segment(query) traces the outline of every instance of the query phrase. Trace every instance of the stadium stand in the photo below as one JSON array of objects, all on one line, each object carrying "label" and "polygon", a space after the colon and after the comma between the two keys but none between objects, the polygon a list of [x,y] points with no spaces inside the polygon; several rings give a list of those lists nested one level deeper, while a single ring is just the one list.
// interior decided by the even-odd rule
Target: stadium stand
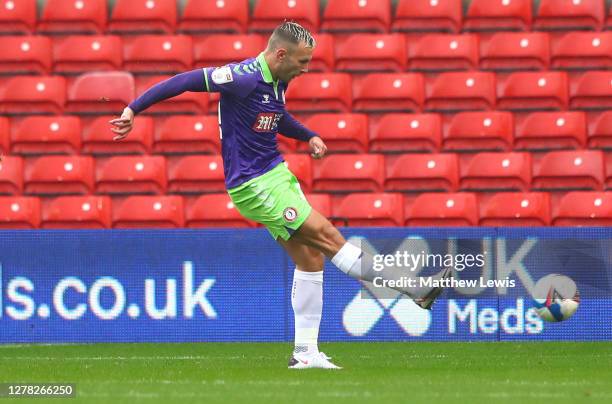
[{"label": "stadium stand", "polygon": [[258,32],[269,33],[281,22],[286,19],[297,22],[312,32],[318,32],[320,21],[319,0],[260,0],[254,6],[253,13],[249,27],[249,31],[254,32]]},{"label": "stadium stand", "polygon": [[355,90],[352,111],[363,112],[420,111],[424,103],[425,93],[424,77],[418,73],[370,73],[363,78],[361,82],[355,85]]},{"label": "stadium stand", "polygon": [[38,33],[47,34],[102,34],[107,29],[107,18],[108,8],[106,0],[47,0],[36,29]]},{"label": "stadium stand", "polygon": [[4,2],[0,8],[0,34],[5,35],[10,35],[15,34],[26,35],[31,34],[35,31],[37,19],[37,15],[36,0],[21,0],[19,1],[9,0]]},{"label": "stadium stand", "polygon": [[0,37],[0,47],[3,51],[0,55],[0,74],[49,74],[52,69],[52,42],[50,38],[43,36],[37,35],[35,36],[6,36]]},{"label": "stadium stand", "polygon": [[181,32],[194,34],[211,33],[246,33],[249,16],[249,9],[248,0],[189,0],[186,4],[181,20],[178,25],[178,30]]},{"label": "stadium stand", "polygon": [[108,26],[108,31],[114,33],[123,35],[128,34],[135,34],[154,33],[165,34],[174,32],[177,20],[177,7],[176,0],[117,0],[113,8],[112,14]]},{"label": "stadium stand", "polygon": [[129,137],[117,143],[108,123],[137,95],[172,74],[201,67],[213,67],[255,56],[266,46],[267,35],[283,18],[298,20],[314,31],[317,44],[308,73],[293,80],[286,95],[287,109],[326,140],[330,155],[321,161],[311,160],[307,144],[280,135],[279,147],[313,205],[337,224],[372,226],[607,226],[611,223],[612,151],[612,10],[604,0],[472,0],[463,4],[461,0],[304,0],[255,0],[249,13],[249,0],[46,0],[38,12],[35,0],[0,1],[0,154],[0,224],[1,228],[220,227],[257,227],[240,216],[224,192],[217,113],[218,94],[186,93],[143,111]]},{"label": "stadium stand", "polygon": [[43,207],[42,216],[40,227],[47,229],[55,229],[60,228],[77,229],[81,228],[96,229],[111,228],[111,201],[109,197],[105,196],[62,196],[54,199],[46,206]]},{"label": "stadium stand", "polygon": [[41,215],[41,206],[40,201],[37,197],[19,196],[2,196],[0,199],[0,229],[34,229],[40,227]]},{"label": "stadium stand", "polygon": [[29,116],[22,121],[17,127],[13,134],[11,141],[11,153],[24,155],[28,154],[32,155],[43,154],[78,154],[81,149],[81,123],[79,118],[74,116]]},{"label": "stadium stand", "polygon": [[514,227],[521,226],[548,226],[551,222],[551,203],[549,194],[540,192],[523,193],[503,192],[495,195],[485,204],[479,221],[479,225],[484,226],[510,226]]},{"label": "stadium stand", "polygon": [[469,5],[463,24],[463,29],[469,31],[496,31],[509,30],[526,31],[530,29],[532,21],[532,0],[503,0],[499,1],[483,0],[472,0]]},{"label": "stadium stand", "polygon": [[438,31],[455,33],[459,31],[462,25],[462,7],[461,0],[399,0],[391,27],[393,31],[411,32],[412,31]]},{"label": "stadium stand", "polygon": [[401,226],[402,224],[404,213],[402,195],[395,193],[358,193],[345,196],[334,210],[333,216],[342,218],[348,220],[345,222],[338,221],[336,225],[361,226]]}]

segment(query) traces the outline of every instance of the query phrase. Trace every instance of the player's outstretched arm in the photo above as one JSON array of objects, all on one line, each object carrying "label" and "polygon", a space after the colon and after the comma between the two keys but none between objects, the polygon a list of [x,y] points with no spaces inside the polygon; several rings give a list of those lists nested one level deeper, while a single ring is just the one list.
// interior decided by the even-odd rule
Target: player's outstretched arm
[{"label": "player's outstretched arm", "polygon": [[286,111],[278,125],[279,132],[284,136],[307,142],[309,143],[309,145],[312,157],[318,159],[322,158],[327,153],[327,147],[321,137],[316,133],[305,127],[290,114]]},{"label": "player's outstretched arm", "polygon": [[114,119],[109,122],[114,127],[110,129],[117,135],[112,139],[120,140],[126,137],[132,129],[134,116],[156,103],[181,94],[186,91],[197,92],[206,92],[203,69],[197,69],[191,71],[179,74],[172,77],[151,87],[126,107],[123,112],[121,117]]}]

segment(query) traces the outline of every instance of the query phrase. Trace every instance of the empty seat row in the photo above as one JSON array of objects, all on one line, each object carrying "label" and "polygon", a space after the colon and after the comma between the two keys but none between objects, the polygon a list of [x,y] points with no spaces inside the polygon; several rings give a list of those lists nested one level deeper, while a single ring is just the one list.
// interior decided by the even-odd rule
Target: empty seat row
[{"label": "empty seat row", "polygon": [[309,29],[336,32],[371,31],[375,32],[424,30],[429,31],[487,30],[570,29],[599,29],[612,26],[612,18],[605,15],[605,0],[541,0],[535,14],[532,5],[532,0],[472,0],[464,18],[462,14],[462,0],[400,0],[393,14],[391,0],[328,0],[320,18],[319,0],[257,0],[251,17],[248,0],[188,0],[183,13],[179,16],[176,0],[117,0],[108,19],[108,0],[47,0],[40,19],[37,19],[36,0],[4,0],[0,13],[0,32],[21,33],[40,32],[53,34],[114,32],[123,33],[146,32],[226,32],[269,31],[280,22],[286,19],[298,21]]},{"label": "empty seat row", "polygon": [[[447,72],[428,80],[420,73],[372,73],[354,82],[349,73],[308,73],[293,79],[287,93],[287,110],[297,112],[379,112],[487,110],[493,109],[520,110],[610,109],[612,105],[612,71],[588,71],[571,81],[566,72],[516,72],[498,80],[493,72]],[[169,76],[151,76],[136,83],[133,76],[126,72],[95,72],[81,75],[69,81],[61,76],[17,76],[6,80],[0,87],[0,114],[58,114],[64,112],[82,114],[115,114],[145,90]],[[207,113],[211,102],[216,104],[218,94],[186,92],[149,109],[146,113]]]},{"label": "empty seat row", "polygon": [[[431,34],[409,42],[403,34],[353,34],[343,41],[337,41],[329,34],[316,35],[317,44],[310,67],[312,71],[340,71],[359,72],[421,70],[472,70],[480,68],[493,70],[552,69],[608,69],[612,67],[612,32],[569,32],[552,46],[548,33],[498,33],[481,42],[477,34],[450,35],[446,34]],[[126,70],[136,73],[174,73],[195,67],[218,66],[246,59],[257,54],[266,47],[266,37],[258,35],[222,35],[195,38],[185,35],[146,35],[123,39],[118,36],[69,36],[54,40],[46,36],[0,36],[0,46],[3,50],[0,60],[0,74],[48,73],[75,74],[95,70]]]},{"label": "empty seat row", "polygon": [[[456,154],[407,154],[387,157],[377,154],[336,154],[315,162],[305,154],[290,154],[285,156],[286,163],[299,180],[304,191],[341,192],[366,192],[395,191],[408,192],[468,190],[479,191],[518,190],[565,190],[578,189],[595,190],[612,189],[612,155],[605,156],[601,151],[560,151],[548,153],[537,159],[525,152],[497,153],[481,152],[461,163]],[[86,194],[90,193],[111,194],[147,194],[221,192],[225,190],[222,158],[217,155],[196,155],[170,159],[159,156],[141,155],[93,159],[89,156],[45,156],[25,161],[21,157],[5,156],[0,165],[0,194]]]},{"label": "empty seat row", "polygon": [[[364,153],[368,151],[388,153],[405,152],[444,151],[472,152],[477,151],[544,150],[593,148],[612,149],[612,111],[606,111],[588,118],[586,113],[579,111],[557,112],[533,112],[523,117],[502,111],[460,112],[444,119],[439,113],[420,114],[398,113],[385,114],[377,121],[362,113],[321,113],[304,120],[304,124],[323,138],[329,148],[329,153],[344,152]],[[191,154],[195,153],[216,154],[221,153],[217,118],[210,115],[172,115],[157,123],[151,116],[138,116],[129,137],[120,142],[114,141],[109,122],[114,116],[102,116],[89,121],[73,115],[55,116],[28,116],[20,120],[0,116],[0,153],[21,155],[58,154],[147,154],[151,153],[172,154]],[[281,135],[277,137],[281,152],[309,152],[307,144]]]},{"label": "empty seat row", "polygon": [[[557,203],[552,203],[548,193],[497,193],[485,201],[480,201],[477,195],[472,193],[422,194],[409,202],[399,193],[350,194],[335,204],[328,194],[313,194],[306,196],[313,207],[338,225],[361,226],[476,226],[610,226],[612,222],[612,192],[568,192]],[[180,196],[133,196],[120,200],[113,200],[107,196],[63,196],[43,201],[36,197],[0,197],[0,229],[66,228],[142,228],[213,227],[257,227],[256,223],[243,218],[236,209],[227,194],[208,194],[189,201]]]}]

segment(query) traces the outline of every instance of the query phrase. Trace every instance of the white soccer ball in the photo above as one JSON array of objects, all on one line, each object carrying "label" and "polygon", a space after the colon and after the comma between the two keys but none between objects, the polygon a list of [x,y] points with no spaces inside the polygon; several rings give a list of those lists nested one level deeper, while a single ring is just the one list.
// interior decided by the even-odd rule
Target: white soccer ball
[{"label": "white soccer ball", "polygon": [[557,322],[565,320],[571,317],[576,311],[580,302],[580,297],[579,292],[575,283],[572,279],[566,276],[557,274],[551,274],[542,278],[536,283],[533,294],[536,313],[544,320],[550,322]]}]

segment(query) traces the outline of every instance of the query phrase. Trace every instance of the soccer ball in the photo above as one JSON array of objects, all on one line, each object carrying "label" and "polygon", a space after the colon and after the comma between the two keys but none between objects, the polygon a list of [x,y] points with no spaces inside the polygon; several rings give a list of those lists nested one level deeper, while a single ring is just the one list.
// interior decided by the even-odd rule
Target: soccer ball
[{"label": "soccer ball", "polygon": [[557,322],[565,320],[571,317],[576,311],[580,302],[580,296],[575,283],[572,279],[566,276],[557,274],[552,274],[541,278],[536,284],[533,293],[535,310],[539,317],[548,322]]}]

